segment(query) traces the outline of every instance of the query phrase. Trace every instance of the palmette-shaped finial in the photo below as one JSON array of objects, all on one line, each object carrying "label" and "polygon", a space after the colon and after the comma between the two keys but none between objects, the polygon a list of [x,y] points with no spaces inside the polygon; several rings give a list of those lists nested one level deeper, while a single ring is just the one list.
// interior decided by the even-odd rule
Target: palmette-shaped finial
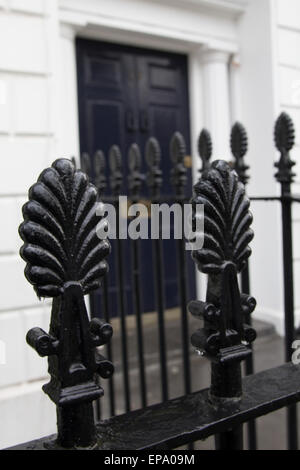
[{"label": "palmette-shaped finial", "polygon": [[129,191],[132,198],[138,199],[141,189],[144,178],[144,176],[141,172],[142,161],[141,152],[139,146],[134,142],[130,147],[128,153],[128,160],[129,176],[128,174]]},{"label": "palmette-shaped finial", "polygon": [[105,157],[104,153],[100,150],[99,150],[95,153],[93,161],[94,173],[94,179],[96,187],[98,189],[98,193],[101,197],[101,195],[105,190],[107,186],[106,176],[105,174],[106,164]]},{"label": "palmette-shaped finial", "polygon": [[[239,180],[235,171],[224,161],[217,161],[212,164],[210,169],[205,172],[194,188],[193,207],[193,227],[195,231],[197,217],[201,217],[197,209],[201,204],[204,209],[204,221],[203,246],[193,251],[192,255],[200,271],[209,275],[206,302],[195,301],[190,303],[189,310],[196,317],[204,319],[204,327],[196,332],[192,337],[192,344],[215,362],[221,366],[233,362],[238,363],[252,353],[249,344],[256,338],[255,331],[244,323],[245,317],[254,310],[256,303],[254,299],[246,295],[240,294],[238,284],[237,275],[243,268],[251,252],[249,245],[254,235],[251,229],[252,215],[249,210],[250,202],[246,195],[244,186]],[[212,387],[214,395],[231,394],[239,396],[241,392],[240,383],[240,370],[236,369],[238,387],[228,391],[218,389],[218,374],[228,373],[221,368],[213,376]]]},{"label": "palmette-shaped finial", "polygon": [[248,150],[248,138],[247,133],[245,127],[241,123],[237,122],[232,128],[230,141],[231,149],[233,155],[235,159],[234,167],[238,175],[240,180],[243,184],[247,184],[249,177],[247,174],[249,167],[245,162],[244,158]]},{"label": "palmette-shaped finial", "polygon": [[281,155],[279,162],[274,165],[279,169],[275,176],[278,182],[285,184],[285,183],[290,184],[292,183],[295,175],[292,170],[296,163],[292,161],[290,157],[290,152],[294,146],[295,142],[295,131],[293,121],[287,113],[283,112],[276,121],[275,128],[274,136],[275,140],[275,144],[277,148]]},{"label": "palmette-shaped finial", "polygon": [[109,241],[98,239],[96,231],[97,225],[104,222],[97,214],[97,191],[82,171],[76,170],[70,160],[61,159],[54,162],[52,166],[43,171],[38,180],[29,190],[29,201],[23,207],[24,220],[19,229],[20,235],[24,242],[20,255],[26,261],[25,276],[33,286],[38,296],[54,298],[53,302],[49,335],[39,328],[34,328],[27,333],[27,341],[42,357],[49,356],[49,372],[51,376],[50,382],[43,389],[57,405],[58,421],[58,444],[64,447],[87,447],[95,442],[95,432],[91,402],[103,394],[103,390],[95,380],[95,373],[106,379],[113,374],[113,365],[101,356],[95,348],[109,342],[112,335],[112,327],[97,319],[89,320],[84,301],[84,295],[99,287],[101,279],[108,271],[108,266],[105,260],[110,251]]},{"label": "palmette-shaped finial", "polygon": [[199,155],[202,161],[202,168],[199,173],[202,173],[208,169],[210,168],[211,163],[211,159],[213,150],[213,146],[210,132],[206,129],[203,129],[200,134],[198,142],[198,149]]},{"label": "palmette-shaped finial", "polygon": [[181,133],[177,132],[173,136],[170,143],[170,157],[173,164],[173,168],[171,171],[171,182],[175,189],[176,195],[183,196],[185,187],[187,182],[187,170],[184,164],[184,160],[186,153],[186,146],[184,138]]},{"label": "palmette-shaped finial", "polygon": [[115,196],[119,196],[123,182],[123,178],[122,155],[119,146],[115,145],[110,148],[109,154],[110,176],[110,183],[112,191]]},{"label": "palmette-shaped finial", "polygon": [[163,183],[162,172],[160,168],[161,158],[161,149],[159,143],[156,138],[152,137],[147,140],[145,150],[145,154],[146,162],[148,166],[147,181],[148,186],[154,199],[159,197],[160,193],[160,189]]}]

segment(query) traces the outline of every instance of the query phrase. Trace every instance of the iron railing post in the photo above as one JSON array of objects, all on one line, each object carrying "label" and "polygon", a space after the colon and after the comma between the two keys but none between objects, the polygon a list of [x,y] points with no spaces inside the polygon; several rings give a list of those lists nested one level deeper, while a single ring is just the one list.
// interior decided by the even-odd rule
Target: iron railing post
[{"label": "iron railing post", "polygon": [[171,172],[171,182],[174,188],[175,194],[175,202],[181,207],[181,217],[175,218],[175,223],[180,224],[179,230],[182,236],[176,241],[177,251],[178,281],[181,316],[182,343],[183,355],[184,389],[186,394],[191,393],[191,378],[190,369],[189,346],[189,334],[187,312],[187,280],[186,257],[184,233],[184,205],[185,189],[187,181],[187,171],[184,165],[184,159],[186,152],[185,142],[183,136],[177,131],[173,136],[170,143],[170,154],[171,160],[174,166]]},{"label": "iron railing post", "polygon": [[[147,406],[147,392],[145,366],[144,355],[143,325],[142,320],[142,296],[140,248],[140,239],[131,240],[132,254],[132,269],[134,305],[137,329],[138,358],[139,364],[141,403],[144,408]],[[137,204],[140,198],[141,187],[145,176],[141,174],[141,154],[139,146],[136,144],[132,144],[129,150],[128,155],[129,177],[128,175],[129,193],[133,204]]]},{"label": "iron railing post", "polygon": [[131,408],[131,404],[130,383],[128,361],[127,331],[126,324],[126,296],[124,280],[123,241],[120,232],[120,217],[122,217],[119,197],[121,194],[121,189],[123,181],[122,164],[122,157],[120,148],[116,145],[111,147],[109,154],[109,160],[111,173],[110,182],[116,210],[116,263],[117,278],[118,298],[118,307],[121,324],[121,338],[122,356],[123,374],[124,388],[125,408],[128,413]]},{"label": "iron railing post", "polygon": [[[244,187],[237,175],[225,161],[215,161],[202,177],[194,189],[193,206],[193,241],[201,244],[193,248],[193,257],[200,271],[208,275],[207,297],[205,302],[198,301],[190,303],[189,309],[193,316],[204,319],[204,327],[192,335],[192,344],[201,354],[206,356],[212,361],[210,399],[212,406],[217,407],[222,411],[223,407],[236,406],[242,398],[242,389],[241,362],[253,353],[249,345],[255,340],[256,334],[252,328],[244,323],[247,316],[252,313],[256,305],[255,300],[247,295],[240,294],[237,277],[238,273],[244,268],[251,251],[248,245],[252,240],[254,235],[250,227],[252,223],[252,216],[249,210],[250,202],[246,196]],[[241,425],[236,428],[221,434],[216,439],[217,449],[231,449],[237,450],[243,448],[243,430]],[[204,209],[204,233],[197,225],[200,215],[199,208]]]},{"label": "iron railing post", "polygon": [[[162,391],[162,400],[165,401],[168,399],[168,383],[167,360],[166,340],[165,329],[165,305],[163,257],[163,251],[160,224],[154,217],[151,221],[151,229],[156,235],[151,234],[152,242],[153,267],[156,301],[158,317],[159,344],[160,352],[161,383]],[[160,203],[161,187],[163,182],[162,173],[160,168],[161,154],[160,146],[156,138],[151,137],[147,140],[145,151],[146,162],[148,166],[147,183],[149,188],[151,199],[151,203],[156,205]]]},{"label": "iron railing post", "polygon": [[209,169],[211,164],[211,159],[213,151],[213,146],[210,132],[206,129],[203,129],[200,134],[198,141],[198,152],[202,162],[202,167],[199,171],[200,175],[202,175],[205,171]]},{"label": "iron railing post", "polygon": [[[248,140],[247,133],[244,127],[241,123],[237,122],[232,128],[230,141],[232,153],[234,157],[234,168],[238,175],[240,180],[245,186],[248,184],[249,178],[248,171],[249,167],[245,162],[244,158],[248,150]],[[250,282],[249,263],[247,259],[245,267],[241,273],[241,286],[243,293],[250,295]],[[256,450],[257,445],[256,426],[254,421],[250,421],[248,424],[248,444],[249,450]],[[245,362],[245,367],[246,375],[252,375],[254,372],[254,363],[253,354],[248,356]],[[246,322],[250,327],[252,324],[251,315],[247,315]]]},{"label": "iron railing post", "polygon": [[99,374],[102,378],[109,378],[113,372],[113,365],[101,356],[96,348],[107,343],[112,337],[112,328],[98,319],[89,320],[84,301],[84,296],[100,286],[100,280],[106,273],[108,268],[105,259],[111,250],[107,240],[98,238],[96,228],[101,220],[97,215],[97,191],[82,171],[76,171],[71,161],[66,159],[61,159],[54,162],[51,168],[46,169],[29,191],[29,202],[24,205],[23,210],[24,221],[20,227],[20,235],[24,242],[20,255],[26,262],[25,276],[33,286],[39,298],[49,297],[53,300],[49,335],[39,328],[34,328],[27,333],[27,341],[38,353],[42,357],[49,356],[50,382],[42,388],[56,405],[58,432],[57,439],[49,448],[87,448],[95,446],[97,439],[93,413],[93,401],[103,395],[103,390],[95,378],[95,374]]},{"label": "iron railing post", "polygon": [[[275,131],[275,143],[277,148],[280,153],[280,161],[275,164],[278,170],[275,176],[277,180],[281,185],[282,228],[283,252],[284,286],[285,329],[285,361],[290,363],[293,352],[292,346],[295,339],[294,298],[293,267],[293,248],[292,225],[292,202],[290,198],[291,194],[291,185],[295,176],[292,169],[295,164],[290,157],[290,152],[294,146],[295,138],[295,133],[293,123],[291,119],[286,113],[282,113],[276,122]],[[288,446],[290,450],[298,450],[297,405],[293,405],[287,409],[288,429]]]},{"label": "iron railing post", "polygon": [[[105,171],[106,169],[106,161],[104,151],[99,150],[94,154],[93,161],[93,166],[94,182],[98,191],[98,195],[100,202],[107,188],[107,180]],[[101,306],[103,313],[104,322],[110,323],[109,294],[109,289],[107,276],[105,276],[103,280],[101,294]],[[109,391],[109,398],[110,416],[115,416],[115,392],[114,375],[110,380],[108,385]],[[113,362],[113,352],[111,343],[109,341],[106,345],[106,351],[107,357],[110,362]],[[93,294],[93,303],[92,314],[97,316],[98,310],[98,306],[94,303],[97,297]],[[98,400],[97,407],[98,416],[97,417],[99,421],[101,417],[100,399]]]}]

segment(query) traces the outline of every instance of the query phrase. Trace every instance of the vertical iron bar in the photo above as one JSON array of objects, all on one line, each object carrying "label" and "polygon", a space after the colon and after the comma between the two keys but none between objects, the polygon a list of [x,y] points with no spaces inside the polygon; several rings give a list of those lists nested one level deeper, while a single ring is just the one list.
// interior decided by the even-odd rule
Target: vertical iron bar
[{"label": "vertical iron bar", "polygon": [[[110,323],[109,307],[108,290],[108,284],[107,277],[105,277],[103,281],[103,284],[102,291],[104,319],[106,323]],[[110,415],[113,416],[115,415],[115,395],[114,378],[112,377],[109,382],[109,387],[110,409]],[[108,360],[111,362],[113,361],[113,357],[112,346],[109,342],[106,346]]]},{"label": "vertical iron bar", "polygon": [[[245,162],[244,158],[248,150],[248,138],[246,130],[241,123],[237,122],[232,128],[230,141],[232,153],[234,157],[234,167],[238,175],[241,182],[246,186],[249,180],[249,176],[247,172],[249,170],[249,166]],[[247,425],[248,427],[248,446],[249,450],[256,450],[257,446],[257,438],[255,421],[249,421]],[[246,265],[241,274],[241,287],[243,294],[247,294],[250,295],[250,282],[249,263],[247,259]],[[246,375],[252,375],[254,372],[254,362],[253,353],[247,357],[245,364],[245,369]],[[250,314],[245,315],[245,321],[247,325],[252,326],[252,319]]]},{"label": "vertical iron bar", "polygon": [[[147,392],[144,357],[144,342],[143,337],[142,314],[141,298],[142,288],[141,284],[140,257],[140,239],[135,240],[131,240],[132,254],[133,290],[134,304],[137,326],[138,349],[139,367],[140,382],[141,402],[143,408],[147,407]],[[129,189],[132,202],[137,203],[139,199],[140,190],[144,176],[140,173],[141,167],[141,155],[140,150],[137,144],[132,144],[129,151],[128,158],[129,168],[130,172],[129,177]]]},{"label": "vertical iron bar", "polygon": [[[295,339],[296,335],[294,320],[294,295],[293,272],[293,250],[292,227],[292,201],[285,197],[291,195],[291,186],[294,176],[292,169],[295,164],[290,158],[290,152],[294,145],[295,137],[294,125],[291,119],[286,113],[282,113],[278,119],[275,126],[275,144],[280,153],[280,161],[274,165],[279,169],[275,176],[277,180],[281,185],[282,227],[283,253],[284,285],[285,326],[285,361],[290,363],[293,352],[292,345]],[[288,436],[288,444],[289,450],[298,450],[297,404],[287,408]]]},{"label": "vertical iron bar", "polygon": [[[170,143],[170,154],[171,160],[174,166],[171,173],[171,182],[175,191],[175,202],[181,206],[181,223],[176,218],[176,222],[181,224],[181,238],[176,240],[177,270],[177,276],[180,302],[181,318],[182,342],[184,381],[184,390],[186,395],[191,393],[191,379],[189,345],[189,332],[187,312],[187,275],[186,256],[184,234],[184,203],[185,189],[187,181],[187,171],[184,165],[184,159],[186,152],[186,146],[183,136],[177,131],[173,136]],[[195,447],[191,442],[187,448],[192,451]]]},{"label": "vertical iron bar", "polygon": [[[157,221],[160,227],[155,227],[158,232],[158,238],[152,238],[152,244],[154,276],[154,280],[156,299],[158,318],[159,342],[160,356],[161,374],[162,400],[165,401],[168,399],[168,387],[167,364],[166,346],[164,314],[164,286],[163,263],[163,252],[160,225],[160,221]],[[154,138],[150,138],[147,142],[145,151],[147,164],[148,164],[149,170],[147,177],[147,181],[150,191],[153,204],[158,204],[160,201],[160,188],[162,184],[162,173],[160,169],[161,151],[158,141]],[[150,224],[153,225],[153,219]]]},{"label": "vertical iron bar", "polygon": [[227,433],[222,433],[216,436],[215,439],[216,446],[216,450],[221,450],[232,451],[243,450],[243,426],[239,426],[231,431],[225,432]]},{"label": "vertical iron bar", "polygon": [[[211,169],[204,171],[202,177],[194,187],[192,219],[193,229],[198,232],[194,235],[195,240],[201,235],[204,226],[205,230],[202,244],[193,248],[193,257],[200,271],[208,274],[208,280],[206,302],[194,301],[189,304],[189,310],[193,316],[203,320],[203,328],[194,333],[191,340],[192,344],[201,354],[208,357],[211,361],[211,385],[209,393],[209,399],[213,406],[220,410],[224,407],[236,407],[242,398],[242,385],[241,362],[253,353],[248,346],[255,340],[256,334],[252,328],[245,326],[244,318],[246,313],[252,313],[256,305],[255,299],[240,293],[238,282],[238,276],[251,253],[249,245],[255,235],[251,229],[252,217],[249,208],[249,202],[242,184],[229,164],[223,161],[217,161],[212,164]],[[243,428],[238,426],[223,433],[216,439],[216,445],[219,450],[236,449],[243,449]],[[202,228],[196,225],[200,217],[199,208],[200,204],[204,205]],[[232,218],[233,208],[236,213],[242,213],[236,225]]]},{"label": "vertical iron bar", "polygon": [[[91,161],[90,155],[86,152],[81,155],[81,168],[87,175],[91,182],[92,178],[92,170],[95,166],[95,157],[97,156],[97,152]],[[95,293],[88,297],[88,303],[91,313],[91,317],[93,318],[97,317],[97,309],[95,303]],[[93,403],[94,408],[94,413],[96,422],[99,422],[101,419],[101,402],[100,398]],[[100,387],[100,377],[96,377],[96,381]],[[74,156],[71,160],[75,167],[75,161]],[[99,188],[95,183],[98,190],[98,196],[100,195]]]},{"label": "vertical iron bar", "polygon": [[[101,197],[105,191],[107,187],[107,181],[105,172],[106,166],[106,161],[104,153],[101,151],[97,151],[94,156],[93,164],[94,168],[95,182],[96,188],[97,186],[99,196]],[[109,297],[109,293],[108,280],[106,276],[103,281],[102,290],[102,303],[103,317],[106,323],[110,324]],[[109,390],[109,397],[110,415],[113,416],[115,415],[115,396],[114,377],[112,377],[109,382],[108,386]],[[113,355],[112,346],[110,342],[106,346],[106,353],[109,361],[112,362],[113,360]]]},{"label": "vertical iron bar", "polygon": [[189,333],[187,313],[187,279],[184,232],[184,220],[183,216],[184,206],[185,187],[187,182],[187,171],[184,165],[184,159],[186,152],[185,142],[183,136],[177,131],[172,138],[170,145],[170,156],[174,167],[171,173],[171,182],[174,187],[176,200],[176,204],[180,204],[182,213],[181,224],[182,237],[176,241],[177,257],[178,281],[181,315],[182,342],[183,356],[184,386],[185,394],[191,393],[191,379],[190,368],[189,345]]},{"label": "vertical iron bar", "polygon": [[114,145],[110,150],[109,155],[111,174],[110,180],[113,194],[115,198],[116,218],[116,257],[118,300],[118,305],[121,323],[121,339],[122,359],[123,371],[125,408],[127,413],[131,410],[130,396],[130,386],[129,377],[128,356],[127,339],[126,316],[124,281],[123,250],[122,241],[120,238],[120,204],[119,197],[123,178],[122,171],[122,161],[121,152],[118,146]]},{"label": "vertical iron bar", "polygon": [[[290,363],[293,352],[292,345],[296,337],[295,335],[294,316],[294,299],[293,276],[293,260],[292,237],[292,219],[291,202],[283,199],[282,204],[282,225],[283,247],[284,279],[284,284],[285,324],[285,361]],[[293,405],[287,409],[288,423],[288,440],[289,450],[298,450],[297,423],[297,405]],[[287,187],[282,187],[282,195],[287,197],[288,193]]]}]

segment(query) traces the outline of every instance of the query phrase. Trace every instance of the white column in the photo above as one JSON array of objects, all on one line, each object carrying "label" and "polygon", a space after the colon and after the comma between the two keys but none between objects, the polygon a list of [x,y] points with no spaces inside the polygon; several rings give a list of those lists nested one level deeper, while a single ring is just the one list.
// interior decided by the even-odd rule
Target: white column
[{"label": "white column", "polygon": [[231,123],[233,124],[238,121],[242,121],[241,96],[241,65],[240,58],[239,54],[235,54],[231,57],[230,64],[229,72],[230,88],[230,95],[231,117]]},{"label": "white column", "polygon": [[230,158],[230,152],[229,143],[231,122],[230,115],[230,107],[229,66],[230,54],[226,52],[214,50],[204,50],[201,56],[203,75],[203,88],[204,110],[204,125],[211,133],[213,141],[214,153],[213,152],[214,159],[224,159],[226,160]]},{"label": "white column", "polygon": [[69,158],[73,156],[79,160],[79,131],[77,81],[76,54],[75,45],[75,40],[76,30],[70,26],[63,26],[60,28],[59,49],[59,71],[60,81],[59,97],[58,130],[58,151],[60,155]]}]

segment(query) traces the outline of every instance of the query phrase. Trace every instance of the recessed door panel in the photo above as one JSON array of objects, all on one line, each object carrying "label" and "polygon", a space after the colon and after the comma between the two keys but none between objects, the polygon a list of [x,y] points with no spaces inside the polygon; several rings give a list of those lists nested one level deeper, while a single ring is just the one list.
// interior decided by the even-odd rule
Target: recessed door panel
[{"label": "recessed door panel", "polygon": [[[132,143],[137,142],[143,151],[148,138],[154,136],[159,140],[162,151],[161,167],[163,172],[162,194],[168,197],[173,195],[173,189],[170,182],[170,174],[172,166],[169,155],[169,142],[173,133],[178,130],[184,135],[187,145],[187,154],[190,154],[187,57],[184,55],[130,47],[87,40],[77,39],[77,48],[80,137],[81,152],[88,152],[91,156],[99,149],[103,150],[107,157],[110,146],[117,143],[121,148],[123,157],[124,177],[123,194],[127,194],[127,152]],[[176,257],[176,241],[166,239],[163,243],[164,253],[164,288],[167,309],[179,305]],[[141,242],[141,274],[143,311],[155,311],[155,295],[153,283],[153,257],[151,240]],[[132,309],[130,241],[123,243],[127,308],[127,313],[132,313]],[[117,312],[116,298],[116,269],[111,255],[109,280],[110,290],[110,314]],[[190,278],[190,298],[195,296],[194,267],[191,262],[189,266]],[[143,184],[142,198],[148,199],[148,188]],[[188,194],[191,194],[191,172],[189,168]],[[147,173],[147,167],[143,158],[143,172]],[[171,218],[171,233],[175,222]]]}]

